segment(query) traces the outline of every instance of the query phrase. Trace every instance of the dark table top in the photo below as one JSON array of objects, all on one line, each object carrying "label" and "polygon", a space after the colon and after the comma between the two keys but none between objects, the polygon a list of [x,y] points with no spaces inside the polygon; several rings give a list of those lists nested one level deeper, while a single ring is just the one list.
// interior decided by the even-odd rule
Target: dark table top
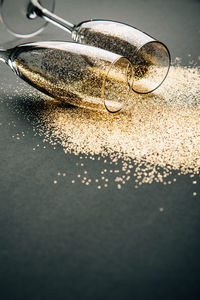
[{"label": "dark table top", "polygon": [[[195,189],[197,197],[193,196],[194,187],[189,176],[181,175],[175,184],[165,185],[160,183],[144,184],[136,190],[134,179],[126,183],[121,189],[117,189],[115,183],[111,182],[108,187],[98,190],[95,184],[85,185],[78,181],[72,184],[72,180],[79,173],[77,165],[81,158],[72,154],[65,154],[61,146],[54,147],[47,143],[43,146],[43,136],[34,135],[32,119],[23,118],[33,100],[31,94],[35,92],[12,73],[8,66],[0,64],[1,81],[0,86],[0,290],[1,298],[6,300],[37,299],[70,299],[105,299],[125,300],[162,299],[200,299],[200,262],[199,258],[200,248],[199,234],[200,224],[200,186],[199,177]],[[56,13],[74,23],[93,18],[113,19],[131,24],[167,43],[173,58],[181,56],[183,65],[187,65],[191,58],[198,63],[200,34],[199,14],[200,10],[200,1],[196,0],[161,1],[155,0],[114,0],[89,0],[85,1],[75,0],[66,2],[61,0],[56,2]],[[49,24],[41,34],[31,40],[71,39],[63,32]],[[102,160],[82,160],[93,178],[106,164]],[[8,38],[7,33],[1,32],[2,41]],[[59,178],[58,172],[66,172],[66,176]],[[58,184],[54,184],[54,180],[58,180]]]}]

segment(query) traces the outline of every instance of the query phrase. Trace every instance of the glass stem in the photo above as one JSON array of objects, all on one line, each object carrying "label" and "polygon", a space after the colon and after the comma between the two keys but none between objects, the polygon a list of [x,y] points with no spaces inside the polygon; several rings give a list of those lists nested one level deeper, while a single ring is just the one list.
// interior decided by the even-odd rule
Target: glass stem
[{"label": "glass stem", "polygon": [[41,6],[38,0],[31,0],[29,6],[28,5],[27,17],[31,19],[32,19],[38,16],[42,17],[43,19],[68,32],[68,33],[72,33],[75,27],[75,25],[65,20],[54,14],[45,8]]}]

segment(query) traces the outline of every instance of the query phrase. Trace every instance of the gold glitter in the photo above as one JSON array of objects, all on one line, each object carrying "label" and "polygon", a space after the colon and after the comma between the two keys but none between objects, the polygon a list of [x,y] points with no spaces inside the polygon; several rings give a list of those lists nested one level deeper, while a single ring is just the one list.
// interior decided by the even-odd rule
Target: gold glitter
[{"label": "gold glitter", "polygon": [[197,181],[196,180],[191,183],[196,184],[197,184]]},{"label": "gold glitter", "polygon": [[116,177],[115,180],[115,182],[121,182],[122,180],[122,178],[120,177]]},{"label": "gold glitter", "polygon": [[193,192],[193,196],[197,196],[197,193],[195,192]]},{"label": "gold glitter", "polygon": [[106,109],[111,112],[120,111],[128,96],[129,90],[128,80],[132,80],[129,75],[132,71],[130,62],[125,58],[113,53],[94,48],[88,48],[87,55],[81,52],[85,49],[82,45],[76,45],[78,49],[74,49],[74,44],[68,43],[69,44],[61,43],[59,48],[57,43],[52,42],[52,48],[43,42],[43,46],[31,46],[27,49],[22,47],[14,59],[14,65],[17,73],[26,79],[33,85],[45,93],[63,102],[77,106],[93,109]]},{"label": "gold glitter", "polygon": [[53,180],[55,181],[52,183],[57,184],[57,180]]},{"label": "gold glitter", "polygon": [[[108,168],[109,181],[114,180],[116,175],[122,180],[116,182],[121,185],[132,178],[137,183],[135,187],[139,187],[139,182],[144,183],[160,182],[166,185],[176,181],[176,178],[167,180],[167,178],[174,170],[177,175],[187,175],[193,177],[199,175],[200,157],[200,71],[199,67],[192,67],[172,66],[169,73],[168,77],[161,87],[154,92],[148,95],[142,95],[131,93],[127,105],[127,109],[120,113],[116,114],[111,114],[101,111],[96,111],[82,108],[63,106],[60,102],[51,100],[45,96],[43,98],[44,102],[43,107],[38,114],[37,132],[44,137],[44,142],[48,142],[54,146],[59,143],[62,146],[65,153],[87,156],[97,161],[106,160],[108,165],[119,164],[114,171]],[[103,170],[101,166],[99,173]],[[123,177],[125,173],[128,177]],[[84,163],[79,164],[83,167]],[[98,182],[97,178],[94,182]]]}]

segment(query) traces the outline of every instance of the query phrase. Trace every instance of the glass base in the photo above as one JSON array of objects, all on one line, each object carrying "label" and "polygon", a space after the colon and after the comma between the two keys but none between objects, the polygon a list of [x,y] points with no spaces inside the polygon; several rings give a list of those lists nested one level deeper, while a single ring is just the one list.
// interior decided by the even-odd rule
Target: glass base
[{"label": "glass base", "polygon": [[[29,19],[27,16],[27,11],[30,4],[30,0],[5,0],[0,2],[1,8],[1,17],[8,31],[15,36],[25,38],[31,37],[41,32],[44,28],[47,23],[45,20],[40,17],[32,18],[34,19]],[[52,12],[54,11],[55,1],[53,0],[40,0],[40,4],[47,9]]]}]

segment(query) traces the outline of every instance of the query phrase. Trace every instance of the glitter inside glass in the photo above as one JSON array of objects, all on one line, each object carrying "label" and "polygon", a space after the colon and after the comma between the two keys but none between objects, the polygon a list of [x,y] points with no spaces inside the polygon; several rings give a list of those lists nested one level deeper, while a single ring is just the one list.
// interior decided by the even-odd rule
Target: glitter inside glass
[{"label": "glitter inside glass", "polygon": [[74,30],[72,35],[77,42],[88,44],[108,50],[128,58],[133,65],[134,81],[132,88],[136,93],[147,93],[151,92],[160,86],[166,77],[168,73],[170,65],[170,54],[166,46],[145,33],[133,27],[123,23],[103,20],[95,20],[91,21],[86,21],[79,24]]},{"label": "glitter inside glass", "polygon": [[119,112],[127,102],[132,81],[132,70],[131,63],[125,58],[121,56],[99,48],[79,44],[71,42],[39,42],[21,45],[9,50],[0,52],[1,60],[7,62],[15,73],[27,82],[44,93],[54,98],[63,102],[82,107],[88,107],[91,109],[100,109],[105,108],[110,112]]}]

